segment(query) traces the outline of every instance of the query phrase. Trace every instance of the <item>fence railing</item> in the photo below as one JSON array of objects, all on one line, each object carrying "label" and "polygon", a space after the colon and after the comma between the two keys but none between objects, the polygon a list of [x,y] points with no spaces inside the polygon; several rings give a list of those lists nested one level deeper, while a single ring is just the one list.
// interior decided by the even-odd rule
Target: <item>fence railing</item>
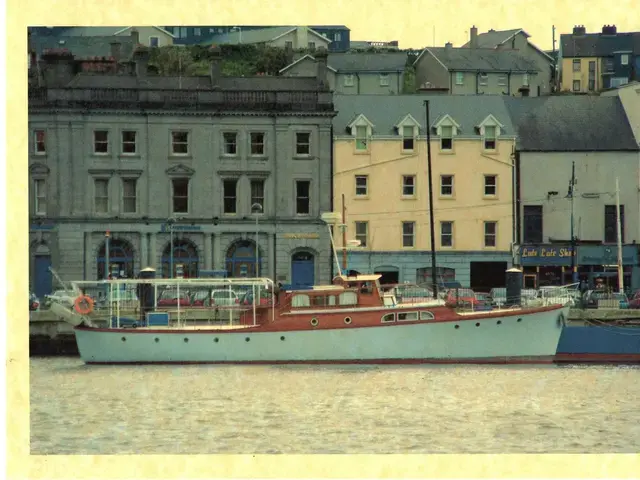
[{"label": "fence railing", "polygon": [[221,109],[230,110],[310,111],[333,111],[333,100],[330,92],[308,91],[260,91],[182,90],[176,89],[150,90],[115,88],[59,88],[31,87],[28,93],[29,105],[45,107],[104,107],[157,108],[180,107],[201,110]]}]

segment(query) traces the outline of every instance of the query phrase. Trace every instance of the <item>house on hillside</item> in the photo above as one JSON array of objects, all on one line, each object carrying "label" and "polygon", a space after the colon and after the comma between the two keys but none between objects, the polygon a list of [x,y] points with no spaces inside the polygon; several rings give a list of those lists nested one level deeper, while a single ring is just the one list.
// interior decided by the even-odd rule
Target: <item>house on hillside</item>
[{"label": "house on hillside", "polygon": [[72,37],[94,37],[117,36],[131,36],[132,29],[137,31],[140,44],[150,47],[160,47],[169,45],[173,45],[174,35],[163,28],[158,26],[122,27],[95,27],[92,26],[88,27],[67,27],[59,32],[57,36]]},{"label": "house on hillside", "polygon": [[399,41],[350,41],[350,50],[367,50],[371,49],[392,50],[399,50]]},{"label": "house on hillside", "polygon": [[[547,285],[572,284],[571,258],[574,254],[579,278],[592,282],[595,276],[608,277],[610,285],[617,286],[616,255],[617,230],[616,197],[616,177],[620,188],[620,213],[625,285],[640,289],[640,268],[638,264],[640,197],[637,173],[640,150],[620,100],[617,96],[582,96],[567,95],[536,98],[504,98],[517,134],[515,157],[516,175],[516,222],[518,258],[525,277],[525,286],[532,288]],[[571,248],[571,197],[569,187],[574,163],[576,183],[573,190],[574,232],[576,251]]]},{"label": "house on hillside", "polygon": [[[346,94],[400,94],[403,90],[405,70],[407,61],[407,54],[403,52],[377,53],[333,53],[329,54],[327,59],[328,79],[330,89],[337,93]],[[280,71],[282,76],[315,76],[317,60],[311,55],[304,55]]]},{"label": "house on hillside", "polygon": [[637,142],[640,147],[640,82],[636,81],[602,93],[601,96],[615,96],[619,97]]},{"label": "house on hillside", "polygon": [[423,49],[414,62],[416,89],[421,91],[451,95],[470,94],[501,94],[508,95],[537,96],[542,90],[541,84],[548,84],[548,80],[534,62],[524,57],[519,50],[487,48],[454,48],[450,42],[443,47],[430,47]]},{"label": "house on hillside", "polygon": [[616,25],[605,25],[599,33],[587,33],[585,26],[574,26],[572,34],[562,34],[560,40],[559,61],[562,90],[578,93],[596,92],[604,89],[613,88],[634,81],[640,81],[640,32],[618,32]]},{"label": "house on hillside", "polygon": [[320,48],[328,50],[331,40],[310,28],[305,26],[282,26],[251,30],[246,30],[238,29],[227,33],[211,36],[198,44],[206,46],[215,45],[236,45],[240,44],[253,45],[265,45],[295,50],[302,49],[314,50]]},{"label": "house on hillside", "polygon": [[538,86],[540,90],[537,95],[546,95],[552,93],[554,84],[555,75],[556,61],[553,56],[537,47],[529,40],[531,36],[521,28],[498,31],[491,29],[487,32],[479,34],[477,27],[473,26],[470,31],[470,41],[463,45],[463,48],[483,48],[506,49],[518,50],[522,56],[534,63],[540,71]]}]

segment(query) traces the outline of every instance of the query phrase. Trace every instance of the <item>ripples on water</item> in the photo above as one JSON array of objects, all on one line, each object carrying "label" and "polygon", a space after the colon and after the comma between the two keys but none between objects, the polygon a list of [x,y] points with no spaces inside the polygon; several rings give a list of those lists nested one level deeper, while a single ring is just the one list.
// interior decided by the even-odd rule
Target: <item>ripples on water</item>
[{"label": "ripples on water", "polygon": [[640,369],[631,367],[585,367],[415,366],[399,367],[377,366],[86,366],[77,358],[31,358],[31,454],[95,454],[318,453],[638,453],[640,446]]}]

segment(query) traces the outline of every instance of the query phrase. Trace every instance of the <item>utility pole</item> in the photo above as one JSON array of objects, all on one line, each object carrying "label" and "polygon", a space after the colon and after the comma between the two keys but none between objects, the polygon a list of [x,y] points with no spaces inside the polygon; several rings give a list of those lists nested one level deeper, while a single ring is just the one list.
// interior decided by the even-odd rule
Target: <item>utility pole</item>
[{"label": "utility pole", "polygon": [[105,279],[109,280],[110,278],[110,232],[108,229],[105,234]]},{"label": "utility pole", "polygon": [[623,264],[622,247],[621,218],[621,214],[619,188],[619,180],[620,179],[616,178],[616,208],[617,248],[617,261],[618,281],[618,285],[619,293],[624,293],[624,279]]},{"label": "utility pole", "polygon": [[424,103],[426,112],[426,132],[427,154],[427,159],[429,195],[429,213],[431,245],[432,277],[432,286],[434,298],[437,298],[438,291],[437,284],[436,250],[435,243],[435,233],[434,212],[433,201],[432,170],[430,136],[430,125],[429,104],[429,100],[425,100]]},{"label": "utility pole", "polygon": [[341,195],[342,207],[342,257],[343,264],[342,268],[344,273],[342,274],[347,275],[347,235],[346,228],[347,230],[346,219],[346,214],[345,195],[343,194]]},{"label": "utility pole", "polygon": [[575,160],[572,163],[572,172],[571,179],[569,184],[568,197],[570,198],[571,206],[570,232],[571,240],[571,260],[572,282],[577,284],[578,278],[576,263],[577,250],[576,245],[576,239],[574,231],[574,198],[576,178],[575,177]]}]

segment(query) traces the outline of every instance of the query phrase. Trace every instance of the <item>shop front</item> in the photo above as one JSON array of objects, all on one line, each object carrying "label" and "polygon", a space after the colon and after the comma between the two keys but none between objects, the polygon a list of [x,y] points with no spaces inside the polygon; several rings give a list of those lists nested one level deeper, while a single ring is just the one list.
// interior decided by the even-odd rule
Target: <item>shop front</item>
[{"label": "shop front", "polygon": [[[589,286],[592,288],[598,278],[602,279],[605,286],[616,291],[618,287],[617,250],[616,246],[610,245],[589,245],[578,247],[578,258],[580,278],[588,282]],[[625,289],[635,289],[639,287],[640,281],[638,267],[638,247],[635,245],[624,245],[622,249],[623,280]]]},{"label": "shop front", "polygon": [[572,283],[571,259],[573,252],[571,245],[541,244],[538,245],[528,245],[520,247],[520,264],[523,270],[523,274],[524,288],[529,288],[536,289],[545,286],[558,286]]}]

